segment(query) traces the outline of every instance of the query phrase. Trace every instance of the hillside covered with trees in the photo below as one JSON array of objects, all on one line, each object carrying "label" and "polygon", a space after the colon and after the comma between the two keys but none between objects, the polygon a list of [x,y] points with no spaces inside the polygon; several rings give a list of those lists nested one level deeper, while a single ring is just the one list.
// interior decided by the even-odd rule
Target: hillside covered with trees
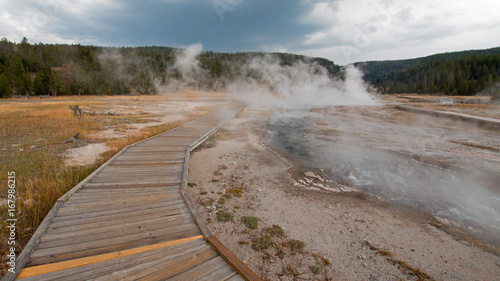
[{"label": "hillside covered with trees", "polygon": [[416,93],[458,95],[473,95],[483,92],[488,95],[497,90],[500,79],[500,47],[496,48],[439,54],[421,58],[404,60],[386,61],[371,61],[354,64],[361,68],[365,74],[363,79],[373,85],[382,93]]},{"label": "hillside covered with trees", "polygon": [[[178,84],[208,89],[216,84],[223,85],[234,79],[247,76],[253,76],[257,74],[246,71],[244,67],[253,57],[264,57],[270,54],[249,52],[241,53],[217,53],[209,51],[202,52],[195,57],[199,61],[198,66],[202,71],[202,75],[198,75],[195,79],[186,79],[176,65],[176,61],[181,50],[168,47],[124,47],[120,48],[56,44],[30,44],[25,37],[20,43],[10,42],[4,37],[0,42],[0,97],[40,95],[114,95],[134,93],[143,94],[155,94],[159,87],[174,86]],[[280,65],[292,65],[300,61],[317,63],[325,68],[331,76],[339,76],[341,72],[341,67],[326,59],[283,53],[272,53],[279,59]]]}]

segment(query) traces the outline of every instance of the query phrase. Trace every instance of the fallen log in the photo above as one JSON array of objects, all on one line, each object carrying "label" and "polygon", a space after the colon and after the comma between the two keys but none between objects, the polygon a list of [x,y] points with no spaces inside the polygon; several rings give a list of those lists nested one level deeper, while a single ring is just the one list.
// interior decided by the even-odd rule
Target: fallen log
[{"label": "fallen log", "polygon": [[147,112],[133,113],[124,114],[124,113],[109,112],[97,112],[97,111],[81,109],[78,105],[73,105],[75,106],[70,106],[68,107],[72,110],[75,115],[79,117],[84,114],[91,115],[107,115],[112,116],[131,115],[143,115],[148,114]]},{"label": "fallen log", "polygon": [[98,112],[91,110],[82,109],[77,105],[73,105],[75,106],[69,106],[75,115],[80,116],[83,114],[92,115],[110,115],[114,116],[119,115],[124,115],[124,114],[113,112]]}]

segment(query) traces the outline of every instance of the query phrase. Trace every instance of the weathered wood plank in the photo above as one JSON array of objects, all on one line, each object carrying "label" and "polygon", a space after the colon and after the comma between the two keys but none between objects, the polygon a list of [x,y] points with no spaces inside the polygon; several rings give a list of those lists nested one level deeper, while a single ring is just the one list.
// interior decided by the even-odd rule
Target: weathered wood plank
[{"label": "weathered wood plank", "polygon": [[[151,250],[146,249],[150,247],[164,246],[161,244],[154,245],[101,255],[102,256],[94,256],[77,260],[73,260],[70,262],[80,262],[81,266],[70,267],[66,269],[54,271],[50,273],[24,278],[23,281],[42,280],[87,280],[115,272],[128,268],[133,265],[137,265],[137,261],[146,262],[152,260],[158,260],[165,257],[169,257],[179,253],[186,253],[199,250],[206,246],[204,240],[198,239],[166,247],[155,248]],[[90,263],[85,264],[87,258]],[[112,258],[107,259],[111,254]],[[61,264],[66,263],[61,261]],[[140,252],[132,254],[138,251]],[[131,251],[130,253],[126,251]]]},{"label": "weathered wood plank", "polygon": [[116,237],[123,237],[129,235],[142,233],[144,234],[149,233],[153,233],[154,231],[181,226],[185,226],[189,225],[195,227],[194,222],[191,217],[184,215],[179,215],[174,219],[164,222],[154,223],[153,221],[145,222],[141,221],[137,222],[128,222],[122,225],[112,225],[109,227],[96,229],[96,231],[92,231],[93,229],[78,231],[56,235],[52,235],[52,237],[48,237],[50,240],[42,240],[38,245],[37,250],[49,248],[60,247],[67,245],[72,245],[92,241],[96,241]]},{"label": "weathered wood plank", "polygon": [[162,212],[169,212],[174,211],[185,208],[184,203],[180,201],[176,204],[170,204],[166,202],[158,204],[149,205],[149,204],[142,207],[123,209],[119,213],[114,210],[103,212],[84,213],[74,214],[66,216],[57,216],[52,220],[52,224],[59,223],[66,223],[73,224],[82,222],[93,221],[97,222],[102,221],[109,219],[114,219],[118,217],[125,216],[130,216],[135,214],[140,215],[147,215],[151,213]]},{"label": "weathered wood plank", "polygon": [[193,267],[182,273],[169,279],[172,281],[176,280],[180,281],[189,280],[197,280],[201,279],[207,281],[212,280],[216,281],[228,279],[238,273],[227,264],[223,258],[217,255],[216,257],[204,263],[197,266]]},{"label": "weathered wood plank", "polygon": [[69,204],[76,203],[82,203],[87,201],[106,200],[120,200],[132,196],[136,197],[161,196],[169,196],[179,194],[179,191],[172,189],[167,189],[163,190],[156,188],[151,188],[147,189],[138,190],[134,189],[122,190],[107,190],[92,192],[75,194],[71,199],[67,201]]},{"label": "weathered wood plank", "polygon": [[[147,204],[157,204],[166,201],[162,198],[158,199],[152,199],[147,202],[141,201],[128,201],[128,200],[121,202],[115,202],[106,204],[106,202],[102,202],[99,204],[95,204],[77,205],[79,206],[71,205],[65,206],[60,209],[59,213],[63,215],[70,214],[74,214],[80,212],[99,212],[112,210],[116,210],[117,214],[120,210],[135,207],[143,207]],[[174,204],[179,204],[183,199],[179,197],[173,197],[168,201]]]},{"label": "weathered wood plank", "polygon": [[147,194],[138,194],[131,196],[124,195],[114,200],[106,200],[106,198],[102,198],[98,200],[88,200],[81,202],[77,200],[70,201],[66,202],[62,208],[60,208],[64,210],[68,208],[78,207],[85,208],[94,208],[92,207],[101,208],[118,207],[123,205],[142,204],[144,205],[149,203],[158,202],[169,200],[177,200],[181,194],[174,194],[162,193],[164,194],[154,196]]},{"label": "weathered wood plank", "polygon": [[111,280],[117,280],[117,278],[122,278],[119,280],[135,280],[142,273],[146,271],[150,268],[156,265],[162,265],[167,266],[170,264],[175,263],[175,261],[185,256],[195,255],[206,250],[208,246],[205,244],[198,244],[188,248],[179,248],[174,251],[166,251],[160,256],[149,256],[145,258],[138,257],[141,261],[141,263],[131,263],[127,266],[120,269],[122,270],[116,270],[110,271],[106,274],[102,274],[93,281],[104,280],[104,281]]},{"label": "weathered wood plank", "polygon": [[[107,221],[107,220],[112,221],[116,219],[125,218],[130,222],[130,218],[137,217],[148,217],[154,214],[171,214],[183,211],[187,211],[182,204],[178,204],[173,206],[167,206],[163,205],[159,207],[153,208],[142,209],[130,212],[122,212],[109,214],[104,216],[90,217],[84,215],[84,214],[74,217],[70,219],[67,218],[63,220],[53,220],[51,226],[52,227],[64,227],[77,224],[80,225],[94,222]],[[42,242],[44,237],[42,237]]]},{"label": "weathered wood plank", "polygon": [[[195,255],[185,255],[172,262],[158,265],[150,268],[146,271],[141,272],[137,272],[139,276],[132,276],[132,278],[139,281],[166,280],[183,272],[191,268],[206,262],[213,258],[217,256],[217,252],[212,249],[208,247],[204,251]],[[146,275],[143,273],[149,273]]]},{"label": "weathered wood plank", "polygon": [[233,253],[213,235],[205,239],[233,268],[237,271],[242,278],[248,281],[261,281],[262,279],[258,276],[247,266]]},{"label": "weathered wood plank", "polygon": [[154,233],[157,235],[146,237],[138,235],[121,240],[114,238],[109,241],[101,240],[98,248],[93,242],[80,244],[76,247],[73,245],[64,247],[45,249],[38,251],[34,251],[29,260],[28,265],[31,266],[57,262],[78,258],[118,251],[169,241],[198,235],[201,234],[198,229],[187,229],[183,227],[173,230],[166,230],[165,233]]},{"label": "weathered wood plank", "polygon": [[227,279],[224,281],[244,281],[244,279],[238,274],[236,275],[234,275],[234,276]]},{"label": "weathered wood plank", "polygon": [[128,196],[132,196],[163,195],[161,194],[167,195],[179,193],[179,191],[174,188],[170,187],[152,187],[150,188],[126,188],[104,189],[95,189],[88,192],[80,192],[76,194],[70,199],[66,202],[80,201],[89,198],[97,199],[100,198],[110,199],[117,198],[125,198]]},{"label": "weathered wood plank", "polygon": [[137,178],[135,179],[125,178],[117,180],[107,179],[103,177],[97,179],[93,179],[91,182],[94,184],[110,185],[114,184],[119,185],[136,185],[157,184],[161,184],[180,183],[181,181],[178,177],[172,176],[167,176],[163,179],[141,179]]},{"label": "weathered wood plank", "polygon": [[70,202],[73,200],[77,201],[86,198],[100,198],[98,197],[112,198],[120,196],[124,197],[132,195],[151,194],[166,194],[166,195],[174,193],[180,193],[176,187],[161,187],[139,188],[135,188],[115,188],[87,190],[84,192],[79,192],[66,202]]},{"label": "weathered wood plank", "polygon": [[132,227],[154,225],[160,224],[158,225],[168,224],[172,221],[189,218],[189,213],[185,210],[179,209],[169,214],[162,213],[155,216],[156,217],[147,218],[133,217],[129,219],[125,217],[112,220],[111,219],[107,225],[105,221],[90,223],[75,224],[70,226],[58,227],[49,228],[46,233],[47,239],[56,236],[62,238],[66,236],[77,235],[81,233],[80,235],[92,234],[92,233],[96,234],[100,232],[105,232],[113,230],[121,230],[120,233],[124,233],[128,230],[124,229],[128,226]]},{"label": "weathered wood plank", "polygon": [[112,189],[117,188],[115,189],[122,188],[132,188],[151,187],[165,187],[180,186],[180,184],[176,184],[175,182],[159,183],[154,183],[132,184],[124,184],[112,183],[108,184],[100,183],[92,183],[90,182],[85,185],[85,189],[83,189],[79,192],[93,192],[97,189],[101,189],[110,188]]}]

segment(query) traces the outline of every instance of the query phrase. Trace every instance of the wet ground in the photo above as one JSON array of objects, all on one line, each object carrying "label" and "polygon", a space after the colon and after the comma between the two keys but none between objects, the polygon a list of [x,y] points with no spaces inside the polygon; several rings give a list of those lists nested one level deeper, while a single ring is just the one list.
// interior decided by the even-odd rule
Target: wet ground
[{"label": "wet ground", "polygon": [[384,201],[420,208],[433,214],[447,224],[458,225],[474,236],[482,238],[496,245],[500,244],[500,209],[500,131],[483,129],[471,124],[450,119],[416,114],[400,111],[390,105],[368,107],[342,106],[311,110],[285,112],[271,117],[265,128],[272,132],[266,144],[285,156],[296,161],[303,171],[314,170],[318,171],[322,170],[334,183],[355,188],[379,197]]}]

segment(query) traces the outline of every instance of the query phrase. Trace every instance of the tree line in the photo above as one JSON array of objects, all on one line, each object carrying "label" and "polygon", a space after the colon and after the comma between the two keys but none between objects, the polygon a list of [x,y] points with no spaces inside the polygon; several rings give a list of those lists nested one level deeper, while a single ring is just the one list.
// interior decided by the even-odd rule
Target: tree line
[{"label": "tree line", "polygon": [[376,87],[378,91],[385,94],[402,93],[440,94],[451,95],[475,95],[479,93],[494,94],[498,91],[498,85],[500,81],[500,47],[496,48],[439,54],[427,57],[407,60],[385,61],[372,61],[355,64],[365,72],[364,79]]},{"label": "tree line", "polygon": [[[20,43],[11,42],[3,37],[0,41],[0,97],[39,95],[114,95],[134,93],[143,94],[155,94],[159,86],[167,86],[174,81],[183,81],[182,75],[174,66],[179,50],[174,48],[153,46],[149,47],[104,47],[58,44],[29,43],[27,38],[23,38]],[[254,75],[245,70],[245,66],[254,57],[263,57],[269,54],[258,52],[221,53],[206,51],[197,56],[199,65],[206,75],[194,82],[196,87],[208,88],[212,86],[216,80],[224,84],[242,76],[249,76]],[[278,59],[281,65],[292,65],[300,61],[315,63],[325,68],[331,76],[342,76],[341,67],[326,59],[309,57],[285,53],[272,53]]]}]

